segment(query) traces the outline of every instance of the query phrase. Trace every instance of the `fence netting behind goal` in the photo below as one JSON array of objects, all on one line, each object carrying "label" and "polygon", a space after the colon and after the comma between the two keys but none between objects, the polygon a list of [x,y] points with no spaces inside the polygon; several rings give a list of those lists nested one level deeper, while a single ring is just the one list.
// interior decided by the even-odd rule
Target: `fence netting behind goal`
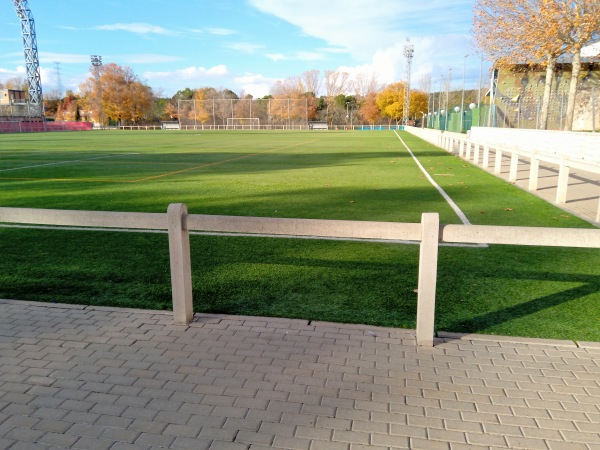
[{"label": "fence netting behind goal", "polygon": [[307,127],[309,112],[308,100],[304,99],[211,99],[207,100],[178,100],[178,118],[182,129],[190,128],[247,129],[298,129]]}]

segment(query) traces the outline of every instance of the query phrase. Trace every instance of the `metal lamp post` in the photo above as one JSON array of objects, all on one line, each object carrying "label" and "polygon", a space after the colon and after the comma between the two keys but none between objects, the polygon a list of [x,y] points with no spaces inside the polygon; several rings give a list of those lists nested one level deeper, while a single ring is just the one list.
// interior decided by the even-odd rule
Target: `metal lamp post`
[{"label": "metal lamp post", "polygon": [[346,116],[346,128],[347,128],[349,116],[349,106],[350,102],[348,101],[346,101],[346,107],[347,111]]},{"label": "metal lamp post", "polygon": [[461,115],[460,127],[460,131],[462,134],[463,128],[464,104],[465,94],[465,89],[466,69],[466,62],[467,58],[469,55],[468,54],[464,56],[463,73],[462,97],[461,100],[461,111],[463,111]]},{"label": "metal lamp post", "polygon": [[448,120],[449,100],[449,95],[451,80],[451,68],[449,68],[448,71],[448,79],[446,93],[446,111],[445,130],[449,129],[448,128]]},{"label": "metal lamp post", "polygon": [[[454,110],[456,114],[457,113],[458,113],[462,111],[460,107],[459,106],[455,106]],[[461,121],[460,126],[461,124],[461,128],[460,132],[462,132],[462,113],[461,115]]]}]

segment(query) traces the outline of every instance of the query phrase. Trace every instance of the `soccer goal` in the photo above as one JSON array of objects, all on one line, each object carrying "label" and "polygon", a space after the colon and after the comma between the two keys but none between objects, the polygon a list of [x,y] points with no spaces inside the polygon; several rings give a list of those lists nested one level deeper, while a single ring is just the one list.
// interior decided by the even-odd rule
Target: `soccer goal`
[{"label": "soccer goal", "polygon": [[256,118],[227,118],[227,129],[260,129],[260,120],[257,116]]}]

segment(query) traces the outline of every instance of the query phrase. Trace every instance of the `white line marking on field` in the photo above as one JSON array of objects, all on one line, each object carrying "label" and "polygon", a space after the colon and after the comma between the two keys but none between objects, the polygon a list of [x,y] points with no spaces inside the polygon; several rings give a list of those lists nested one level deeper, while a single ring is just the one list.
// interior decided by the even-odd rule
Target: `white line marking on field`
[{"label": "white line marking on field", "polygon": [[437,189],[450,206],[453,209],[464,225],[471,225],[470,221],[458,206],[451,198],[435,181],[429,174],[397,132],[398,131],[394,131],[394,132],[410,154],[420,169],[433,186]]},{"label": "white line marking on field", "polygon": [[[318,240],[341,241],[382,243],[410,245],[419,245],[421,241],[397,240],[375,239],[343,238],[311,236],[299,236],[266,234],[262,234],[215,232],[189,231],[190,235],[216,236],[233,237],[254,237],[273,238],[296,239]],[[141,233],[168,234],[167,230],[137,229],[107,228],[81,227],[59,226],[37,225],[22,225],[0,224],[0,228],[38,229],[47,230],[88,231]],[[487,244],[441,243],[438,245],[448,247],[467,247],[478,248],[487,247]]]},{"label": "white line marking on field", "polygon": [[47,166],[65,164],[95,160],[101,159],[112,158],[123,156],[136,155],[140,153],[128,153],[126,154],[121,154],[104,156],[84,159],[64,161],[27,166],[5,169],[0,169],[0,172],[12,171],[17,170],[33,168]]}]

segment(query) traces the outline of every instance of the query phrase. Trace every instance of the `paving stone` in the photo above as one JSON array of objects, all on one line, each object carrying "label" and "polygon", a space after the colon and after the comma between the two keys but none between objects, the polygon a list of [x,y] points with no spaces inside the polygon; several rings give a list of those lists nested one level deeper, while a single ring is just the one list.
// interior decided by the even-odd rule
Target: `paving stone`
[{"label": "paving stone", "polygon": [[89,450],[107,450],[111,448],[115,443],[114,441],[108,441],[99,439],[95,439],[86,437],[82,437],[73,444],[72,448],[76,449]]},{"label": "paving stone", "polygon": [[[248,445],[246,444],[232,442],[214,441],[210,444],[209,450],[248,450]],[[259,450],[259,446],[250,445],[250,448]],[[263,448],[268,448],[267,446]]]},{"label": "paving stone", "polygon": [[239,450],[272,448],[346,450],[412,448],[480,449],[489,448],[600,448],[600,438],[596,430],[600,423],[600,354],[595,347],[577,348],[573,343],[473,335],[435,340],[435,348],[415,348],[414,331],[320,323],[309,327],[306,321],[199,314],[191,327],[173,327],[169,314],[110,308],[59,308],[26,302],[14,303],[0,300],[0,429],[0,448],[84,448],[141,449],[161,446]]},{"label": "paving stone", "polygon": [[[45,434],[40,438],[39,443],[60,448],[68,448],[72,447],[75,442],[79,439],[79,437],[65,434],[61,433],[56,433],[50,432]],[[0,439],[0,448],[2,448],[1,441]]]},{"label": "paving stone", "polygon": [[201,450],[209,450],[212,441],[208,440],[198,439],[180,436],[175,439],[170,448],[178,449]]}]

